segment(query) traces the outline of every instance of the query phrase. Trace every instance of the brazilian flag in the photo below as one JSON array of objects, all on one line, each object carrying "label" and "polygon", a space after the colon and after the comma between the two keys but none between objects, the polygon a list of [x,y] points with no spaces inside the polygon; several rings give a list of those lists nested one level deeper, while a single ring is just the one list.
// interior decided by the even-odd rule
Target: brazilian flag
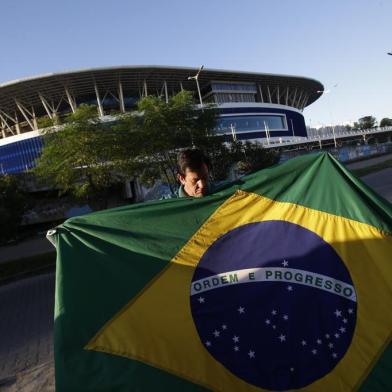
[{"label": "brazilian flag", "polygon": [[392,206],[378,196],[327,153],[303,156],[247,176],[215,194],[202,198],[173,199],[123,207],[69,219],[52,234],[57,250],[55,325],[55,356],[57,391],[283,391],[291,390],[319,391],[392,391]]}]

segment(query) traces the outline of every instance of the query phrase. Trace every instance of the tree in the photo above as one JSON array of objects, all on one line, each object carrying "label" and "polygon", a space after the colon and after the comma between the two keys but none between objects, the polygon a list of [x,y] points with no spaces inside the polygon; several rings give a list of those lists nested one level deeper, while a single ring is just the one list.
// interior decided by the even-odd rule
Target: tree
[{"label": "tree", "polygon": [[168,104],[160,98],[151,96],[141,99],[138,103],[138,114],[127,114],[120,118],[115,128],[126,132],[131,132],[132,136],[126,142],[133,151],[133,156],[128,159],[123,169],[141,178],[143,182],[150,184],[160,179],[170,184],[176,182],[176,156],[179,149],[190,147],[197,147],[207,151],[214,150],[224,142],[224,137],[215,134],[214,129],[217,117],[217,113],[213,106],[208,106],[201,110],[196,107],[191,92],[183,91],[169,99]]},{"label": "tree", "polygon": [[355,123],[355,127],[363,130],[366,129],[374,128],[376,126],[377,122],[376,118],[372,116],[364,116],[358,120],[358,123]]},{"label": "tree", "polygon": [[80,199],[107,201],[109,187],[118,180],[116,163],[118,158],[125,154],[121,132],[113,132],[113,127],[104,123],[99,120],[95,106],[81,104],[74,114],[69,115],[64,126],[60,130],[49,129],[44,136],[44,148],[41,156],[34,171],[38,177],[55,188],[59,189],[61,193],[69,192]]},{"label": "tree", "polygon": [[272,154],[267,154],[260,145],[236,143],[225,143],[225,137],[214,132],[218,112],[213,106],[205,106],[203,110],[197,109],[191,92],[183,91],[169,99],[168,103],[158,97],[148,96],[138,102],[137,111],[121,115],[111,122],[102,122],[97,116],[96,106],[82,105],[65,120],[65,124],[59,130],[49,129],[44,137],[44,148],[35,170],[37,175],[63,192],[70,192],[77,197],[89,200],[101,199],[104,203],[108,199],[110,185],[126,178],[137,177],[142,182],[150,185],[159,179],[171,185],[176,184],[176,155],[181,148],[200,148],[209,156],[214,164],[212,172],[215,179],[219,180],[227,177],[229,169],[237,161],[247,162],[247,171],[276,162]]},{"label": "tree", "polygon": [[349,124],[346,124],[345,126],[344,124],[344,128],[346,131],[350,131],[354,128]]},{"label": "tree", "polygon": [[392,119],[390,118],[383,118],[380,122],[380,127],[392,126]]},{"label": "tree", "polygon": [[0,176],[0,244],[6,243],[7,241],[16,237],[22,218],[27,206],[27,200],[25,194],[20,190],[18,182],[15,177],[8,175]]}]

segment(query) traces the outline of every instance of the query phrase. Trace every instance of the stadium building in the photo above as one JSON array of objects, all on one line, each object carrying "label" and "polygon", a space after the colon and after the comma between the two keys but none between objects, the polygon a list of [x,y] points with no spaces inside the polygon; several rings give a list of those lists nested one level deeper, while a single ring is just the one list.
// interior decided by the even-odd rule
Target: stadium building
[{"label": "stadium building", "polygon": [[215,103],[219,111],[219,119],[215,131],[240,140],[267,140],[272,142],[295,137],[306,137],[307,133],[302,110],[318,99],[324,88],[321,83],[313,79],[303,77],[260,73],[204,69],[195,77],[199,69],[191,68],[155,66],[124,66],[91,69],[49,74],[9,82],[0,85],[0,174],[20,173],[32,168],[42,149],[42,137],[40,133],[50,119],[63,116],[76,110],[77,106],[84,103],[96,105],[99,116],[103,117],[134,110],[139,99],[148,95],[157,95],[166,100],[183,89],[193,91],[200,104]]}]

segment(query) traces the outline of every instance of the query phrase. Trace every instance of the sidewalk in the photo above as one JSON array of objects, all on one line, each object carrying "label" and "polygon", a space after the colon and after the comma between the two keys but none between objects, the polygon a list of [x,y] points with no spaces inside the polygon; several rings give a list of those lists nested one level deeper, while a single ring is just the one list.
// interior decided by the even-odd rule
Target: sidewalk
[{"label": "sidewalk", "polygon": [[13,260],[25,258],[37,255],[46,253],[55,252],[55,247],[46,239],[47,238],[43,236],[39,238],[35,238],[27,240],[11,245],[4,246],[0,247],[0,263],[1,263]]},{"label": "sidewalk", "polygon": [[[50,273],[14,282],[0,287],[0,390],[10,391],[19,390],[22,381],[18,374],[22,371],[31,382],[30,390],[55,390],[48,387],[55,382],[49,377],[53,377],[53,341],[54,297],[55,278],[54,273]],[[42,379],[38,381],[36,374],[43,365],[50,373]],[[45,381],[48,388],[34,388],[35,383]]]}]

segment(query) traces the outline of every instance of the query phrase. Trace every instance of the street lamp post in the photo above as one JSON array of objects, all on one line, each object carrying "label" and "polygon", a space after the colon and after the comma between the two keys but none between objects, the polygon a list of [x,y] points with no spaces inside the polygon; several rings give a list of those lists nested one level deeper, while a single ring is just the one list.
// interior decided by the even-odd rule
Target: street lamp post
[{"label": "street lamp post", "polygon": [[189,75],[188,80],[192,80],[193,78],[195,80],[198,92],[200,103],[202,109],[203,111],[203,105],[201,93],[199,84],[198,79],[200,73],[204,67],[204,65],[202,65],[199,69],[195,76],[190,76]]},{"label": "street lamp post", "polygon": [[232,134],[233,141],[236,142],[237,140],[235,128],[231,122],[230,126]]},{"label": "street lamp post", "polygon": [[[331,110],[329,110],[331,119],[331,124],[333,136],[335,150],[337,147],[336,136],[335,131],[335,127],[333,123],[334,122],[332,117],[332,113]],[[327,89],[329,90],[318,90],[317,93],[322,94],[322,93],[329,94],[331,91],[331,89]],[[336,84],[333,86],[334,88],[338,86],[338,84]]]},{"label": "street lamp post", "polygon": [[335,127],[333,123],[332,125],[332,130],[333,134],[334,144],[335,150],[337,147],[337,145],[335,131]]}]

